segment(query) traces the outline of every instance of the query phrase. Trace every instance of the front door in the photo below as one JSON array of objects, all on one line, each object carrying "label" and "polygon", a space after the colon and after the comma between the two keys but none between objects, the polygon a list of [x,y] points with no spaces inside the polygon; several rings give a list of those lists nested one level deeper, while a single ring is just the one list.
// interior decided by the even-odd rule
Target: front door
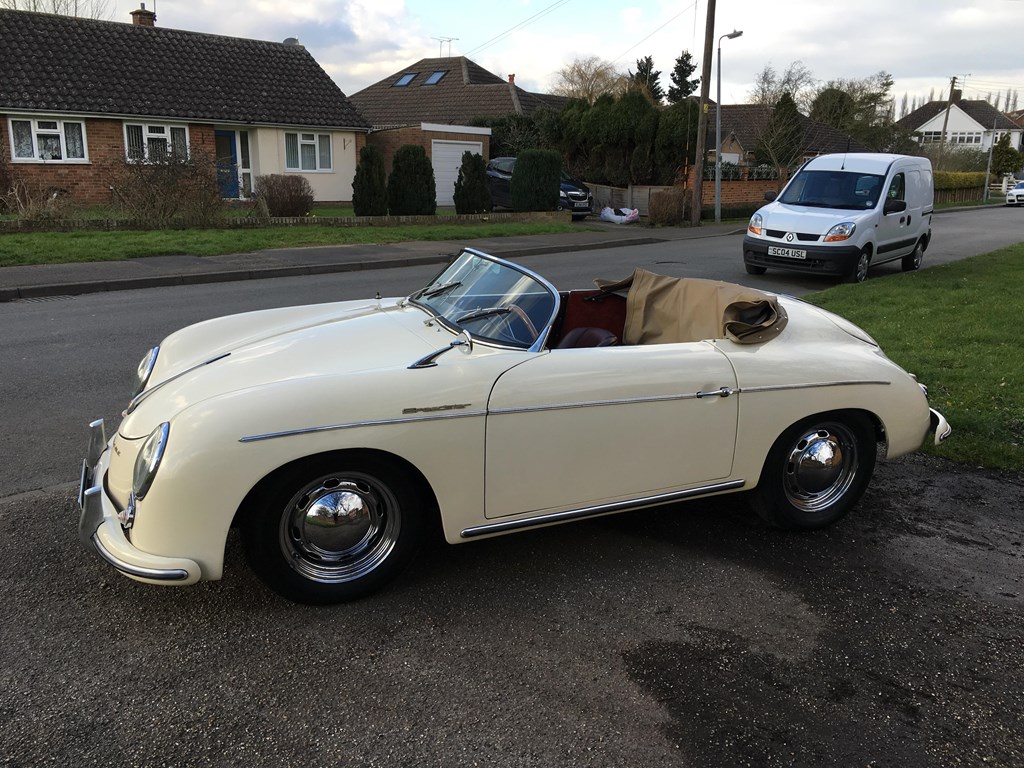
[{"label": "front door", "polygon": [[215,130],[215,146],[218,183],[222,198],[235,199],[239,198],[238,156],[234,131]]},{"label": "front door", "polygon": [[710,342],[554,350],[507,371],[496,382],[489,402],[486,433],[486,517],[493,518],[530,512],[555,511],[670,492],[725,479],[731,474],[738,414],[738,396],[717,396],[723,387],[733,390],[737,381],[727,357]]}]

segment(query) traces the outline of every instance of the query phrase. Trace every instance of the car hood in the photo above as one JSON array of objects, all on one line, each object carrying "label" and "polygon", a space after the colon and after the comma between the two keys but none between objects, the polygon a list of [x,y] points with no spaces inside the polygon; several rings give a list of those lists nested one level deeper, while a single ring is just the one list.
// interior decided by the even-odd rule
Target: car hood
[{"label": "car hood", "polygon": [[761,209],[762,225],[764,229],[781,230],[785,232],[797,232],[822,235],[837,224],[843,221],[859,222],[871,211],[817,208],[778,203],[773,206]]},{"label": "car hood", "polygon": [[419,309],[401,306],[396,299],[366,302],[348,302],[262,311],[213,319],[181,330],[164,339],[148,388],[133,402],[119,430],[124,437],[144,437],[155,425],[187,407],[219,395],[292,379],[351,374],[363,371],[402,368],[450,341],[449,337],[438,340],[436,327],[430,334],[424,326],[425,314]]}]

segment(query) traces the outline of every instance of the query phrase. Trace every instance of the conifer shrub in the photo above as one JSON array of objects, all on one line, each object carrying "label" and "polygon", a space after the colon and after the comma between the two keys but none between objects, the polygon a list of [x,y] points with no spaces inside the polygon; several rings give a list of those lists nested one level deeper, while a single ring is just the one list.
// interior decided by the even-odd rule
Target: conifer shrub
[{"label": "conifer shrub", "polygon": [[491,194],[487,184],[486,165],[483,157],[479,154],[466,151],[463,155],[458,177],[455,184],[454,199],[457,214],[474,214],[487,212],[491,210],[492,206]]},{"label": "conifer shrub", "polygon": [[436,211],[436,186],[432,166],[423,147],[416,145],[403,145],[395,153],[387,186],[388,206],[390,214],[395,216],[410,215],[434,215]]},{"label": "conifer shrub", "polygon": [[550,150],[533,149],[523,151],[517,158],[511,181],[512,206],[514,211],[552,211],[558,208],[562,159],[558,151]]},{"label": "conifer shrub", "polygon": [[387,176],[384,156],[379,147],[368,145],[361,148],[353,183],[353,208],[356,216],[382,216],[388,213],[388,199]]}]

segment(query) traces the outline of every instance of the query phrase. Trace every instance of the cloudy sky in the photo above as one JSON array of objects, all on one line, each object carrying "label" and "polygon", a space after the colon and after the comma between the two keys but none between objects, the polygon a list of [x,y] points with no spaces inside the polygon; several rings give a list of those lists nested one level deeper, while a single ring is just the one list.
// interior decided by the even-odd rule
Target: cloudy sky
[{"label": "cloudy sky", "polygon": [[[529,90],[547,91],[558,70],[572,59],[597,55],[623,69],[635,69],[635,59],[651,54],[668,87],[668,74],[681,50],[689,50],[698,62],[702,56],[707,0],[677,2],[612,0],[506,0],[496,3],[456,0],[147,0],[146,7],[157,12],[157,26],[277,41],[296,36],[348,95],[427,56],[465,55],[501,77],[516,73],[516,83]],[[737,28],[743,37],[722,41],[722,102],[746,102],[755,77],[768,63],[780,72],[799,59],[817,79],[862,78],[884,69],[895,77],[894,96],[922,97],[947,89],[953,75],[964,83],[964,98],[986,98],[989,93],[1019,90],[1024,109],[1024,57],[1019,54],[1024,28],[1024,0],[860,0],[851,3],[834,0],[718,0],[714,40]],[[110,1],[111,19],[128,21],[138,1]],[[711,97],[715,96],[715,74],[712,68]]]}]

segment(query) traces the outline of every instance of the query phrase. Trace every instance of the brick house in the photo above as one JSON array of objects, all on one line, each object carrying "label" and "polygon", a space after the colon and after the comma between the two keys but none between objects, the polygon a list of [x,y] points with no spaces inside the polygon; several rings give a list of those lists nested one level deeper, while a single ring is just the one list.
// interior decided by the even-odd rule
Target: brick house
[{"label": "brick house", "polygon": [[277,43],[158,28],[155,14],[143,6],[132,13],[132,24],[0,9],[0,159],[9,163],[13,174],[28,182],[65,191],[80,203],[106,204],[111,198],[105,170],[113,163],[144,162],[169,153],[202,153],[217,159],[219,184],[224,198],[247,198],[257,175],[274,173],[301,174],[309,180],[318,201],[350,201],[358,148],[364,143],[369,125],[308,51],[294,40]]},{"label": "brick house", "polygon": [[433,164],[439,205],[451,205],[454,186],[463,153],[468,150],[490,158],[490,129],[468,125],[474,118],[532,114],[540,107],[561,109],[566,100],[559,97],[528,92],[516,85],[512,74],[506,80],[492,73],[464,56],[423,59],[351,95],[351,101],[372,126],[367,143],[381,147],[389,171],[394,150],[406,143],[424,147]]}]

